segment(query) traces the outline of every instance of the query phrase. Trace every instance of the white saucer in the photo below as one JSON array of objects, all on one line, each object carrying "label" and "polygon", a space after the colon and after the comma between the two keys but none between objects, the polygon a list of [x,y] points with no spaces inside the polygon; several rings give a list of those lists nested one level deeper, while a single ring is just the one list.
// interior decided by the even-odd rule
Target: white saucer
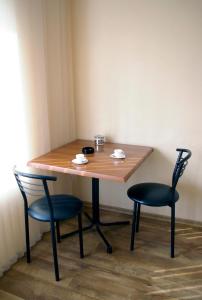
[{"label": "white saucer", "polygon": [[114,153],[110,155],[110,157],[118,159],[122,159],[126,157],[126,156],[127,155],[123,154],[120,156],[116,156]]},{"label": "white saucer", "polygon": [[78,161],[77,159],[73,159],[72,161],[73,163],[81,165],[82,164],[86,164],[88,161],[89,160],[85,158],[83,161]]}]

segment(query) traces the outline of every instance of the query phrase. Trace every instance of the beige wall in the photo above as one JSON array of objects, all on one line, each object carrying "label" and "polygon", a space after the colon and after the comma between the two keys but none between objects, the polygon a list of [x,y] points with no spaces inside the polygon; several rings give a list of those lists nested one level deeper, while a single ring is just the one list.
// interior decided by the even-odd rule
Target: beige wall
[{"label": "beige wall", "polygon": [[47,77],[48,102],[49,106],[49,116],[51,147],[52,149],[64,144],[65,142],[73,140],[75,137],[75,114],[73,94],[72,71],[72,64],[71,19],[71,8],[69,0],[46,0],[42,2],[44,6],[43,8],[45,16],[44,19],[44,26],[45,30],[44,34],[45,40],[46,71]]},{"label": "beige wall", "polygon": [[[181,197],[177,207],[177,217],[202,221],[202,166],[201,162],[202,144],[202,128],[201,124],[202,96],[202,0],[196,0],[79,0],[73,0],[73,42],[74,64],[74,88],[76,107],[76,114],[77,134],[79,138],[92,138],[96,133],[103,133],[109,140],[124,143],[154,146],[154,153],[139,169],[126,184],[120,184],[102,181],[101,186],[101,203],[121,207],[130,208],[131,204],[126,195],[127,188],[134,183],[141,181],[151,181],[170,182],[171,174],[176,155],[175,150],[178,146],[190,148],[194,153],[182,180],[178,187]],[[80,183],[82,190],[81,195],[83,199],[90,200],[90,180],[82,179]],[[168,209],[145,209],[148,211],[163,214],[168,214]]]},{"label": "beige wall", "polygon": [[[71,12],[71,0],[42,0],[44,16],[44,38],[46,65],[47,89],[48,107],[48,111],[50,134],[50,143],[51,149],[58,147],[69,141],[74,140],[76,136],[75,121],[75,107],[73,93],[72,62],[72,49]],[[74,179],[70,176],[63,175],[59,173],[57,175],[58,179],[55,185],[55,192],[68,192],[72,191],[72,186]]]}]

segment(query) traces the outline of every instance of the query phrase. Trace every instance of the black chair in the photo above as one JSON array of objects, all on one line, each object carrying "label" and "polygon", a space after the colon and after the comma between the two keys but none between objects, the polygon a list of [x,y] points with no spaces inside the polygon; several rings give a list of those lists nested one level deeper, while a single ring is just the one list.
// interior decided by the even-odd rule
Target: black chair
[{"label": "black chair", "polygon": [[[59,281],[59,271],[57,254],[57,250],[55,228],[56,223],[57,241],[60,242],[60,232],[59,221],[66,220],[78,216],[79,237],[80,247],[80,257],[84,258],[83,249],[82,224],[82,213],[83,205],[80,199],[77,198],[72,195],[50,195],[47,182],[50,181],[55,181],[58,179],[53,176],[48,176],[31,174],[18,171],[15,168],[14,174],[24,200],[25,231],[26,239],[26,249],[27,263],[31,263],[30,250],[29,227],[29,223],[28,216],[39,221],[46,222],[50,222],[53,255],[54,263],[55,277],[56,281]],[[29,206],[28,199],[30,196],[39,198]]]},{"label": "black chair", "polygon": [[187,149],[176,149],[179,153],[173,173],[172,180],[172,184],[171,186],[159,183],[143,183],[135,185],[129,188],[127,192],[128,196],[134,203],[133,217],[131,239],[130,250],[133,251],[134,247],[135,235],[139,230],[140,211],[141,205],[144,205],[156,207],[167,206],[171,207],[171,245],[170,254],[173,259],[174,255],[174,251],[175,231],[175,202],[179,199],[179,195],[176,189],[177,184],[179,179],[182,175],[188,163],[188,160],[191,156],[191,151]]}]

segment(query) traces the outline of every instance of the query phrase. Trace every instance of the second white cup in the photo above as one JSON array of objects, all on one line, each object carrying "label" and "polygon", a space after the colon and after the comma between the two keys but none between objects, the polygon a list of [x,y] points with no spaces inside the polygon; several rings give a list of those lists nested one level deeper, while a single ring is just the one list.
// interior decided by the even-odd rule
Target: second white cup
[{"label": "second white cup", "polygon": [[78,162],[82,162],[86,159],[85,158],[84,154],[76,154],[76,159]]},{"label": "second white cup", "polygon": [[114,154],[116,157],[120,157],[124,155],[124,151],[121,149],[114,149]]}]

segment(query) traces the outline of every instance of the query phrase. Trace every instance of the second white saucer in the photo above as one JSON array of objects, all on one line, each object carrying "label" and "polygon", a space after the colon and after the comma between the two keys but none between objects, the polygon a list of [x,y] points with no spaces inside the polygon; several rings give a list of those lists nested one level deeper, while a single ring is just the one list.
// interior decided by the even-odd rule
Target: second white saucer
[{"label": "second white saucer", "polygon": [[82,164],[86,164],[88,161],[89,160],[85,158],[84,160],[80,161],[76,160],[78,159],[73,159],[72,161],[73,163],[81,165]]},{"label": "second white saucer", "polygon": [[126,157],[126,156],[127,155],[123,154],[120,156],[116,156],[115,154],[111,154],[110,157],[118,159],[122,159]]}]

